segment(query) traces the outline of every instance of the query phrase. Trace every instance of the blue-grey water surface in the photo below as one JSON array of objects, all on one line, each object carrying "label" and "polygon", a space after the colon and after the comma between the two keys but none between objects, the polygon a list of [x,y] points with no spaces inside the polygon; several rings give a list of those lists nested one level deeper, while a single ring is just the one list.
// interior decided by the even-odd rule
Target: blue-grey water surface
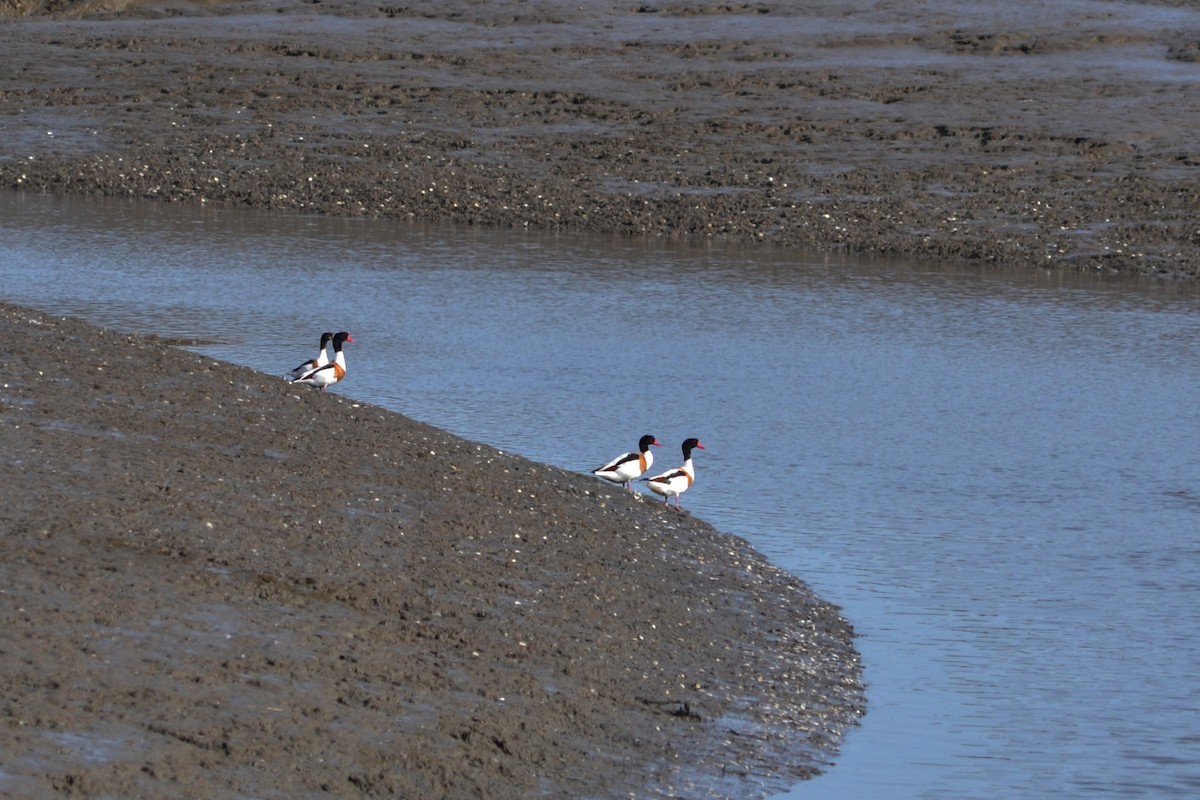
[{"label": "blue-grey water surface", "polygon": [[765,250],[297,217],[164,205],[0,195],[0,297],[127,330],[217,339],[203,352],[279,375],[313,353],[321,330],[350,329],[349,376],[336,390],[543,462],[584,471],[633,446],[642,432],[658,435],[661,466],[679,462],[678,442],[698,435],[697,483],[683,498],[685,508],[738,535],[840,605],[861,634],[869,711],[827,775],[792,788],[788,798],[1195,797],[1200,788],[1200,289],[1166,282],[922,266]]}]

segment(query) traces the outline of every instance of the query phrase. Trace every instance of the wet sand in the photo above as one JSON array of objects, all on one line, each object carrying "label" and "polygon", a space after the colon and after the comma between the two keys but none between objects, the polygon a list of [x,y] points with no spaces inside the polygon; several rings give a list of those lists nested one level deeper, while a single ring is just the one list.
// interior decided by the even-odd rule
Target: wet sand
[{"label": "wet sand", "polygon": [[0,73],[0,186],[395,218],[691,237],[990,264],[1195,277],[1200,269],[1200,239],[1195,222],[1200,172],[1200,14],[1189,3],[1080,0],[888,3],[710,3],[444,2],[392,5],[346,0],[280,5],[264,2],[0,0],[0,15],[48,7],[58,14],[0,23],[6,66]]}]

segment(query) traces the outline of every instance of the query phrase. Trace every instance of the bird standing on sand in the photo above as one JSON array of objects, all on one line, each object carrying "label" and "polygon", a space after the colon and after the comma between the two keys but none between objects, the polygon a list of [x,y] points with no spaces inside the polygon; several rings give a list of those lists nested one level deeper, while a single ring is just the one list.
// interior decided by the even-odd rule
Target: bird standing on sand
[{"label": "bird standing on sand", "polygon": [[343,345],[354,341],[348,332],[343,331],[333,335],[332,344],[334,355],[330,363],[312,370],[297,378],[295,382],[316,386],[324,391],[344,378],[346,374],[345,358],[342,349]]},{"label": "bird standing on sand", "polygon": [[298,379],[310,372],[326,365],[330,362],[330,344],[333,337],[333,332],[326,332],[321,335],[318,356],[312,359],[306,360],[288,373],[293,381]]},{"label": "bird standing on sand", "polygon": [[646,483],[651,491],[664,497],[664,505],[668,504],[671,497],[674,497],[677,510],[682,511],[679,496],[694,483],[695,475],[692,459],[692,449],[705,449],[697,438],[688,438],[682,444],[682,451],[684,462],[682,466],[656,476],[640,479]]},{"label": "bird standing on sand", "polygon": [[626,489],[632,490],[632,481],[646,472],[651,466],[653,462],[653,455],[648,448],[661,445],[654,436],[647,434],[640,438],[637,452],[624,453],[603,466],[593,470],[592,474],[614,483],[623,484]]}]

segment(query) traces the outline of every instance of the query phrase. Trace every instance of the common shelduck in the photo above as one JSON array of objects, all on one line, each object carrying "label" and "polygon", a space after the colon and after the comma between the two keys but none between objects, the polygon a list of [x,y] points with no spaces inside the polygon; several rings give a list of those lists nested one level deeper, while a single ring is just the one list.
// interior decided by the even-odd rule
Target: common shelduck
[{"label": "common shelduck", "polygon": [[353,339],[348,332],[343,331],[333,335],[332,344],[334,355],[330,363],[307,372],[295,381],[319,387],[323,391],[344,378],[346,374],[345,358],[342,350],[344,343],[353,343]]},{"label": "common shelduck", "polygon": [[326,332],[321,335],[318,356],[312,359],[307,360],[299,365],[288,373],[292,380],[295,380],[314,370],[324,366],[330,362],[330,344],[333,337],[333,332]]},{"label": "common shelduck", "polygon": [[682,444],[682,452],[684,459],[682,466],[656,476],[640,479],[646,482],[651,491],[664,497],[664,506],[669,502],[670,498],[674,497],[677,510],[682,511],[679,496],[694,483],[695,475],[692,459],[692,449],[705,449],[697,438],[688,438]]},{"label": "common shelduck", "polygon": [[647,434],[640,438],[637,452],[624,453],[603,466],[591,471],[594,475],[617,484],[623,484],[626,489],[632,489],[631,482],[646,472],[651,466],[653,462],[653,455],[649,448],[660,445],[655,436]]}]

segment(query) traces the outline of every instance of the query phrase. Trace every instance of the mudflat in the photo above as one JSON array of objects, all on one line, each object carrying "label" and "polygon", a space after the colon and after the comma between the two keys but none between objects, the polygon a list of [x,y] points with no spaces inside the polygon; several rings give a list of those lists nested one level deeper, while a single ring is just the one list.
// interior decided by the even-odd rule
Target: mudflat
[{"label": "mudflat", "polygon": [[[824,769],[865,706],[852,630],[836,609],[732,536],[587,478],[468,442],[389,412],[199,356],[168,340],[108,331],[32,309],[0,306],[6,372],[0,388],[0,470],[7,497],[0,519],[5,625],[0,634],[0,793],[21,797],[758,797]],[[694,238],[1019,266],[1188,277],[1200,274],[1197,179],[1200,162],[1200,16],[1188,2],[872,3],[606,3],[443,0],[437,3],[0,0],[0,186],[22,191],[94,194],[356,216]]]},{"label": "mudflat", "polygon": [[396,218],[692,237],[991,264],[1195,277],[1200,269],[1200,140],[1200,11],[1184,0],[1062,0],[894,3],[829,1],[728,3],[444,0],[409,4],[324,0],[301,4],[175,0],[0,0],[5,67],[0,72],[0,186]]},{"label": "mudflat", "polygon": [[865,706],[852,629],[836,609],[732,536],[623,489],[458,438],[388,411],[198,355],[152,336],[128,336],[22,307],[0,306],[6,368],[0,391],[0,477],[6,496],[0,515],[0,699],[0,794],[12,797],[471,797],[760,796],[821,771]]}]

